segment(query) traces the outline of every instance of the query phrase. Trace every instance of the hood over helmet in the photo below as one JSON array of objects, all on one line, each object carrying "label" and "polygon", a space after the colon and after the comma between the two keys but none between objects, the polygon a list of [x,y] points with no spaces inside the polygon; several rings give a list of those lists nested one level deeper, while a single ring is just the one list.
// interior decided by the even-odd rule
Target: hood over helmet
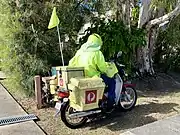
[{"label": "hood over helmet", "polygon": [[103,43],[101,37],[97,34],[93,33],[95,34],[90,35],[88,38],[87,42],[82,45],[80,49],[82,51],[87,52],[91,52],[100,50]]}]

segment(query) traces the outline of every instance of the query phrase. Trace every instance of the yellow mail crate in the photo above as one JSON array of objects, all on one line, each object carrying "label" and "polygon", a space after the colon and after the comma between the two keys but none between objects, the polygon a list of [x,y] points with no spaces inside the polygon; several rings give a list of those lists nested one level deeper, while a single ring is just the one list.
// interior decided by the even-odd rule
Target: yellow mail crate
[{"label": "yellow mail crate", "polygon": [[[62,66],[58,66],[60,67],[56,67],[57,73],[58,71],[57,76],[58,80],[57,84],[58,82],[58,86],[60,86],[60,79],[62,79],[63,79],[63,84],[65,85],[69,83],[71,78],[80,77],[84,77],[84,67],[74,67]],[[60,78],[60,74],[61,74],[61,78]]]},{"label": "yellow mail crate", "polygon": [[50,92],[51,94],[55,94],[55,90],[57,85],[57,79],[52,79],[54,80],[50,80],[49,85],[50,83]]},{"label": "yellow mail crate", "polygon": [[77,110],[78,111],[84,111],[93,109],[98,108],[98,105],[99,99],[102,99],[104,91],[105,85],[102,80],[101,78],[73,78],[69,81],[72,83],[68,84],[68,89],[71,90],[69,100],[70,98],[70,106]]}]

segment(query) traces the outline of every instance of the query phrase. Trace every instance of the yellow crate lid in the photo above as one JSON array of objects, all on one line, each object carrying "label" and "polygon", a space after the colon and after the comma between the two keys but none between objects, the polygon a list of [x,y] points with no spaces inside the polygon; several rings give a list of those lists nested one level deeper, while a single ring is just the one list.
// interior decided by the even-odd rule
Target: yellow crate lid
[{"label": "yellow crate lid", "polygon": [[68,84],[68,89],[73,91],[76,90],[77,87],[71,84]]},{"label": "yellow crate lid", "polygon": [[57,79],[52,79],[54,80],[50,80],[50,84],[55,85],[57,85]]},{"label": "yellow crate lid", "polygon": [[56,70],[69,71],[83,71],[84,69],[84,67],[75,67],[63,66],[59,66],[55,68],[57,69]]},{"label": "yellow crate lid", "polygon": [[95,77],[91,78],[71,78],[70,80],[71,84],[79,88],[79,89],[94,88],[104,88],[105,87],[105,83],[102,81],[104,80],[98,77],[93,78]]}]

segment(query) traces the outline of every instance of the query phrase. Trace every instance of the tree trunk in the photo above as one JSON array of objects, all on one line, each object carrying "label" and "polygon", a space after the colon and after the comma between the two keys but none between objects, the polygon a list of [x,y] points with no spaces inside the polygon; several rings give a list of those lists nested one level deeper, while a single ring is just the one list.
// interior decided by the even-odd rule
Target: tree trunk
[{"label": "tree trunk", "polygon": [[130,30],[130,23],[131,19],[130,21],[131,17],[131,7],[130,2],[131,4],[130,0],[117,0],[117,20],[122,20],[127,27],[129,28],[129,32]]},{"label": "tree trunk", "polygon": [[154,26],[157,25],[158,25],[165,22],[166,21],[171,20],[176,17],[180,14],[180,2],[177,7],[172,11],[170,13],[166,14],[163,16],[152,20],[148,22],[147,26],[145,27],[148,29],[149,29]]},{"label": "tree trunk", "polygon": [[20,6],[19,0],[16,0],[15,2],[17,7],[19,7],[19,4]]},{"label": "tree trunk", "polygon": [[138,64],[140,65],[139,68],[141,69],[139,69],[142,74],[145,73],[155,74],[154,73],[154,71],[152,63],[153,62],[152,58],[153,54],[153,46],[155,42],[156,36],[155,37],[156,33],[156,30],[154,29],[149,29],[151,30],[147,31],[146,38],[146,42],[147,42],[146,46],[140,48],[139,51],[141,52],[138,52],[142,54],[137,56],[140,56],[140,58],[138,58],[139,62],[142,62]]},{"label": "tree trunk", "polygon": [[157,37],[159,29],[155,27],[156,28],[151,28],[148,35],[148,49],[149,53],[148,51],[149,63],[149,67],[148,72],[152,74],[156,73],[154,72],[153,63],[153,59],[152,58],[154,54],[153,55],[154,51],[154,47]]},{"label": "tree trunk", "polygon": [[[158,31],[156,27],[153,27],[159,25],[164,22],[172,19],[180,14],[180,3],[178,3],[177,7],[171,12],[160,17],[159,18],[159,14],[157,15],[155,19],[151,20],[150,19],[152,15],[152,9],[150,9],[151,0],[143,0],[140,10],[139,21],[138,23],[138,27],[141,28],[145,25],[146,25],[146,29],[147,33],[146,37],[147,45],[144,47],[139,48],[137,54],[137,60],[139,67],[139,71],[140,69],[141,73],[147,72],[151,74],[154,74],[153,63],[152,58],[153,54],[153,50],[154,46]],[[161,15],[163,13],[162,11]]]},{"label": "tree trunk", "polygon": [[[141,47],[137,49],[137,57],[136,57],[137,59],[138,67],[141,73],[143,74],[145,72],[149,72],[150,70],[151,65],[150,63],[151,59],[148,54],[149,54],[149,36],[151,32],[149,31],[147,31],[146,37],[147,45],[145,47]],[[151,0],[145,0],[141,2],[143,3],[142,4],[140,8],[139,19],[138,24],[138,28],[142,28],[144,24],[150,20],[151,14],[150,6]]]}]

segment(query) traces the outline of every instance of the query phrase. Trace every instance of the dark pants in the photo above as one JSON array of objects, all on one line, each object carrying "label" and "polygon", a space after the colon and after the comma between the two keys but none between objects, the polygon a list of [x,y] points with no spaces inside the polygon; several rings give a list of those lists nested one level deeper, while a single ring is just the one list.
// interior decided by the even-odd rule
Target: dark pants
[{"label": "dark pants", "polygon": [[107,77],[106,75],[102,74],[101,77],[104,81],[107,86],[108,84],[108,106],[112,106],[115,102],[115,89],[116,83],[115,79]]}]

